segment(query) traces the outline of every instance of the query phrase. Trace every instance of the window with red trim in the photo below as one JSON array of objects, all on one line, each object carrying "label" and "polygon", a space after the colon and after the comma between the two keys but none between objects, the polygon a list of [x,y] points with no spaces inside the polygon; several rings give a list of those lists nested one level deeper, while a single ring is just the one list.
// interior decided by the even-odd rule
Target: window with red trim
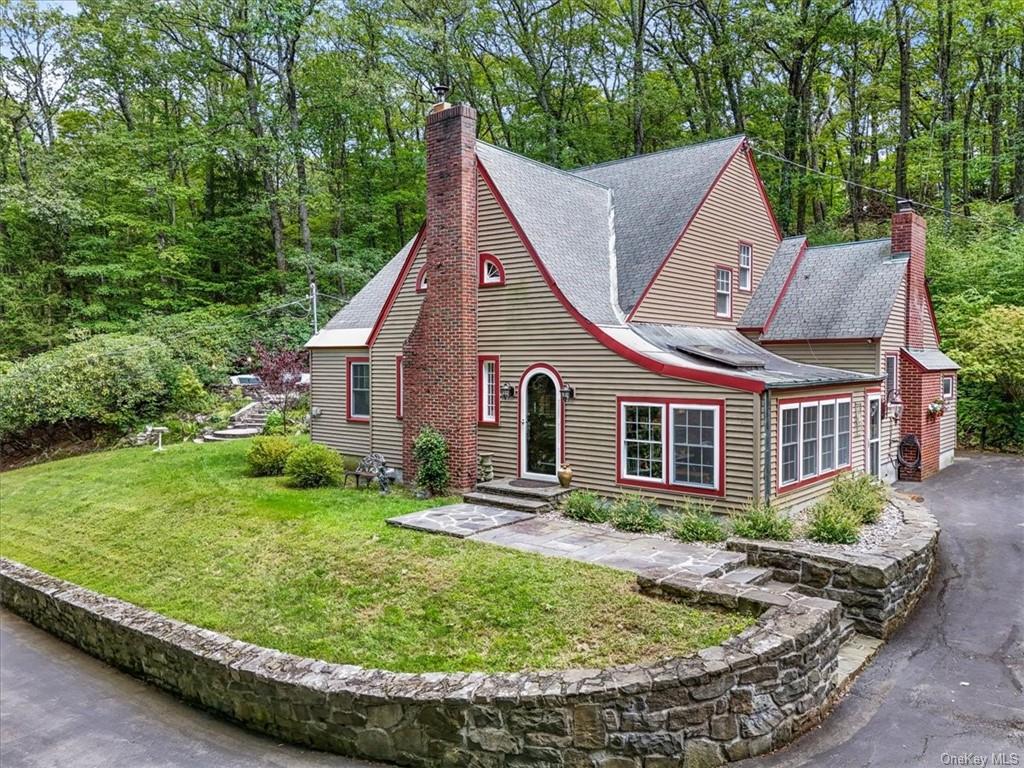
[{"label": "window with red trim", "polygon": [[479,366],[478,385],[478,421],[483,424],[497,424],[499,420],[499,398],[498,394],[499,382],[499,358],[495,356],[479,356],[478,361]]},{"label": "window with red trim", "polygon": [[723,406],[720,401],[650,400],[641,398],[619,400],[619,483],[690,492],[720,495],[723,491],[723,451],[722,422]]},{"label": "window with red trim", "polygon": [[727,268],[717,267],[716,272],[715,299],[715,313],[716,317],[729,318],[732,314],[732,271]]},{"label": "window with red trim", "polygon": [[850,420],[852,397],[828,398],[781,402],[779,413],[779,438],[778,459],[780,488],[832,475],[837,471],[850,466]]},{"label": "window with red trim", "polygon": [[428,287],[427,266],[425,263],[417,275],[416,282],[416,292],[421,293],[426,291]]},{"label": "window with red trim", "polygon": [[370,421],[370,364],[368,358],[347,358],[347,416],[350,421]]},{"label": "window with red trim", "polygon": [[480,253],[479,278],[479,285],[482,287],[489,287],[505,285],[505,274],[503,266],[499,259],[492,254],[488,253]]},{"label": "window with red trim", "polygon": [[738,289],[744,291],[750,291],[752,283],[752,252],[753,246],[748,243],[739,243],[738,268]]},{"label": "window with red trim", "polygon": [[899,378],[898,357],[898,353],[887,353],[885,356],[885,402],[889,403],[893,401],[894,397],[899,391]]}]

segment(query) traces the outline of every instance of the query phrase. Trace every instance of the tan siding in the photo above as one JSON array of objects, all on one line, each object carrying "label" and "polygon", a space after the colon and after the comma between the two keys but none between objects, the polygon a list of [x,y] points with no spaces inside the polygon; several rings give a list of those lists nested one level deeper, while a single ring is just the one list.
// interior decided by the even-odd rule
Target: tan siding
[{"label": "tan siding", "polygon": [[310,353],[311,384],[310,399],[311,407],[320,409],[320,415],[312,418],[310,424],[311,440],[325,444],[343,453],[362,456],[370,451],[370,425],[364,422],[348,422],[346,416],[346,356],[366,356],[366,348],[337,348],[333,349],[313,349]]},{"label": "tan siding", "polygon": [[778,344],[765,343],[764,346],[776,354],[801,363],[824,366],[872,374],[878,374],[879,345],[875,342],[860,341],[839,343],[817,342],[809,342]]},{"label": "tan siding", "polygon": [[[616,394],[725,399],[726,403],[726,506],[736,507],[745,503],[753,493],[759,465],[756,459],[755,395],[660,376],[635,365],[605,348],[582,329],[553,295],[487,187],[481,182],[479,189],[479,248],[501,258],[506,272],[506,286],[479,290],[479,353],[500,355],[500,380],[519,386],[521,376],[531,364],[543,362],[555,368],[566,382],[576,388],[576,396],[565,408],[565,460],[572,464],[577,483],[608,494],[623,490],[616,487]],[[509,477],[517,474],[518,400],[500,401],[500,425],[479,427],[479,451],[493,454],[496,474]],[[666,500],[679,500],[680,494],[644,490],[646,494]]]},{"label": "tan siding", "polygon": [[[877,363],[879,373],[884,373],[884,358],[887,353],[897,353],[906,343],[907,281],[905,274],[884,330],[880,345]],[[899,424],[890,418],[884,418],[882,424],[881,442],[880,446],[883,480],[896,481],[897,469],[893,460],[897,453],[901,437]],[[902,360],[898,372],[902,376]]]},{"label": "tan siding", "polygon": [[396,356],[402,354],[404,342],[411,331],[419,312],[424,294],[415,291],[415,283],[420,270],[426,259],[426,249],[421,249],[407,273],[390,311],[371,349],[371,397],[372,435],[374,451],[383,453],[392,466],[401,467],[402,453],[402,421],[396,417]]},{"label": "tan siding", "polygon": [[940,419],[940,454],[944,454],[954,450],[956,443],[956,421],[957,399],[957,383],[954,379],[954,384],[953,397],[946,401],[946,408]]},{"label": "tan siding", "polygon": [[855,387],[848,385],[817,390],[790,391],[775,393],[771,396],[772,412],[771,416],[772,454],[772,497],[781,508],[785,509],[805,506],[827,493],[831,486],[833,478],[828,478],[789,490],[783,490],[780,495],[778,488],[779,478],[779,442],[778,430],[780,417],[779,401],[807,397],[826,399],[829,394],[837,395],[846,394],[852,395],[851,412],[851,469],[860,472],[864,470],[865,460],[865,424],[866,400],[863,386]]},{"label": "tan siding", "polygon": [[[652,322],[736,326],[778,246],[779,241],[749,162],[740,152],[730,162],[641,303],[633,319],[639,322]],[[733,296],[732,319],[715,318],[715,265],[727,266],[733,268]],[[753,269],[751,291],[738,291],[738,245],[741,240],[753,243]]]}]

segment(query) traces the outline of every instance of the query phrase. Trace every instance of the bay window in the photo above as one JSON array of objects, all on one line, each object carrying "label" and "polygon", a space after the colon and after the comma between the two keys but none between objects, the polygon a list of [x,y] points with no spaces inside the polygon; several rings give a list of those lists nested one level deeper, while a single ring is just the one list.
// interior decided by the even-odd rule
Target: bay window
[{"label": "bay window", "polygon": [[724,404],[720,401],[693,401],[659,398],[640,400],[619,400],[619,466],[618,479],[620,483],[688,492],[721,495],[723,491],[722,423]]},{"label": "bay window", "polygon": [[850,396],[780,401],[779,412],[778,468],[780,488],[790,485],[829,476],[842,469],[850,466],[850,410],[852,401]]}]

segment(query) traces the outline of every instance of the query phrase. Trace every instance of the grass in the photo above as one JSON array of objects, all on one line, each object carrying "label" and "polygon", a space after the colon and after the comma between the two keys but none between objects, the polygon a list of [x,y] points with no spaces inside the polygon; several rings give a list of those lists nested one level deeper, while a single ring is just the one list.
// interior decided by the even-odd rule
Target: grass
[{"label": "grass", "polygon": [[327,660],[404,671],[488,671],[610,665],[688,653],[719,642],[749,625],[750,617],[658,601],[637,594],[632,574],[387,526],[384,519],[445,501],[418,501],[398,492],[383,498],[373,491],[332,488],[301,490],[288,488],[282,478],[256,478],[246,475],[245,456],[249,440],[207,445],[177,444],[160,453],[144,448],[103,452],[24,468],[0,475],[0,554],[51,574],[156,611],[257,644]]}]

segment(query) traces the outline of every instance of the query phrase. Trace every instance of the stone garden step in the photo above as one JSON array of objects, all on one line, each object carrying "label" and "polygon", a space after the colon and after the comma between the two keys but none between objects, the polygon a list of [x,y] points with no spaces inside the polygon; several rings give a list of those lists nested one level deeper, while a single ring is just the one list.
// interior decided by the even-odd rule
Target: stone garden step
[{"label": "stone garden step", "polygon": [[238,439],[250,437],[259,434],[262,430],[258,428],[238,427],[231,427],[214,431],[211,437],[221,439]]},{"label": "stone garden step", "polygon": [[793,590],[794,585],[790,583],[773,580],[768,580],[759,585],[765,589],[778,594],[784,594]]},{"label": "stone garden step", "polygon": [[464,494],[464,501],[468,503],[514,510],[523,512],[538,513],[548,512],[552,509],[550,504],[547,500],[509,495],[486,493],[477,491]]},{"label": "stone garden step", "polygon": [[857,674],[862,670],[884,644],[882,640],[854,631],[840,646],[838,653],[837,690],[841,690],[850,685]]},{"label": "stone garden step", "polygon": [[743,566],[735,569],[724,574],[721,578],[726,581],[738,584],[760,585],[770,580],[773,572],[769,569],[752,566]]},{"label": "stone garden step", "polygon": [[524,498],[541,500],[554,505],[560,497],[570,493],[572,489],[563,488],[557,483],[544,483],[515,478],[503,478],[477,484],[476,491],[492,495],[510,496]]}]

